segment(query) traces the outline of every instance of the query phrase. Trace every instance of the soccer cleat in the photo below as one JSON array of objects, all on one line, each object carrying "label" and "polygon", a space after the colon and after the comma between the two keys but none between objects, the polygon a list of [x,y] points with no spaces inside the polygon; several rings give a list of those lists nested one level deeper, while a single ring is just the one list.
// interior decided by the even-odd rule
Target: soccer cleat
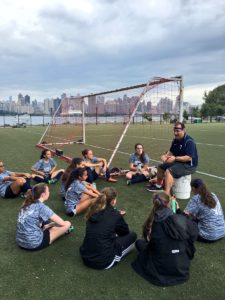
[{"label": "soccer cleat", "polygon": [[127,180],[126,184],[127,182],[127,185],[129,185],[131,184],[131,180]]},{"label": "soccer cleat", "polygon": [[74,231],[74,226],[70,226],[68,230],[67,230],[65,234],[68,234]]},{"label": "soccer cleat", "polygon": [[57,179],[55,178],[52,179],[47,182],[50,184],[55,184],[57,181]]},{"label": "soccer cleat", "polygon": [[160,186],[153,185],[148,187],[147,186],[147,190],[151,192],[160,192],[164,191],[162,186],[158,187]]}]

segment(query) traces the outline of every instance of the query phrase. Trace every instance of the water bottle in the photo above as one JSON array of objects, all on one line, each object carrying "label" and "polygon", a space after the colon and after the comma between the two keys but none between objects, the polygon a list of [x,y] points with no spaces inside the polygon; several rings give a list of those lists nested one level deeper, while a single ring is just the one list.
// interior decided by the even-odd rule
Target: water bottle
[{"label": "water bottle", "polygon": [[97,186],[95,182],[93,182],[92,185],[96,190],[97,188]]},{"label": "water bottle", "polygon": [[174,214],[175,212],[176,214],[176,201],[177,200],[173,199],[171,201],[171,208]]}]

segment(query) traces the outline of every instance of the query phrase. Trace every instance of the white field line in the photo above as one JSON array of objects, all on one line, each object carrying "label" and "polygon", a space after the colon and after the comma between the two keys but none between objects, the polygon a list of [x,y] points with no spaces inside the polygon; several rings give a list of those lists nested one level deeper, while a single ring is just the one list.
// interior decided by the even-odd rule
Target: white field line
[{"label": "white field line", "polygon": [[[197,173],[207,176],[223,180],[225,180],[225,178],[223,177],[222,177],[215,175],[200,171],[196,171],[196,173]],[[105,150],[113,152],[113,150],[112,149],[104,148],[102,147],[89,144],[84,144],[91,147]],[[125,152],[121,151],[117,151],[118,153],[126,155],[130,155],[130,153]],[[152,159],[151,160],[155,162],[160,163],[160,161]],[[35,132],[28,131],[31,132],[33,135],[34,133]],[[34,134],[38,134],[39,133],[36,133]],[[40,135],[41,135],[41,133],[39,134]]]}]

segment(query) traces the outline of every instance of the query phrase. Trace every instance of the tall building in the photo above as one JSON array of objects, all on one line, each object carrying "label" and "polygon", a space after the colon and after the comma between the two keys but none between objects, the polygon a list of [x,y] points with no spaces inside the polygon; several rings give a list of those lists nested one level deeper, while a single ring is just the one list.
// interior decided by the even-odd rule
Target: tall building
[{"label": "tall building", "polygon": [[92,114],[96,113],[96,96],[89,96],[88,99],[88,113]]},{"label": "tall building", "polygon": [[29,105],[30,103],[30,96],[29,95],[25,95],[24,99],[24,103],[25,105]]},{"label": "tall building", "polygon": [[18,105],[21,106],[25,105],[25,101],[23,96],[20,92],[18,95]]}]

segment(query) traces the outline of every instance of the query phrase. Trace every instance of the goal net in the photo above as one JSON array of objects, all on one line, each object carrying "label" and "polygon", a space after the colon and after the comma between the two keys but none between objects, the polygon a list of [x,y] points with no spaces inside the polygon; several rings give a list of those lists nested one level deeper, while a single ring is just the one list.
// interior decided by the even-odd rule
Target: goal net
[{"label": "goal net", "polygon": [[49,126],[43,135],[39,143],[39,147],[43,148],[47,148],[53,151],[59,149],[63,151],[63,158],[68,160],[74,157],[81,157],[81,151],[87,148],[93,150],[95,156],[107,158],[111,166],[118,166],[124,168],[128,168],[128,157],[130,153],[134,152],[134,146],[137,142],[143,144],[145,151],[152,160],[152,164],[160,159],[161,154],[167,150],[170,144],[173,135],[172,126],[173,122],[182,118],[182,79],[179,75],[178,77],[165,78],[157,77],[147,83],[109,91],[76,97],[68,97],[63,99]]}]

